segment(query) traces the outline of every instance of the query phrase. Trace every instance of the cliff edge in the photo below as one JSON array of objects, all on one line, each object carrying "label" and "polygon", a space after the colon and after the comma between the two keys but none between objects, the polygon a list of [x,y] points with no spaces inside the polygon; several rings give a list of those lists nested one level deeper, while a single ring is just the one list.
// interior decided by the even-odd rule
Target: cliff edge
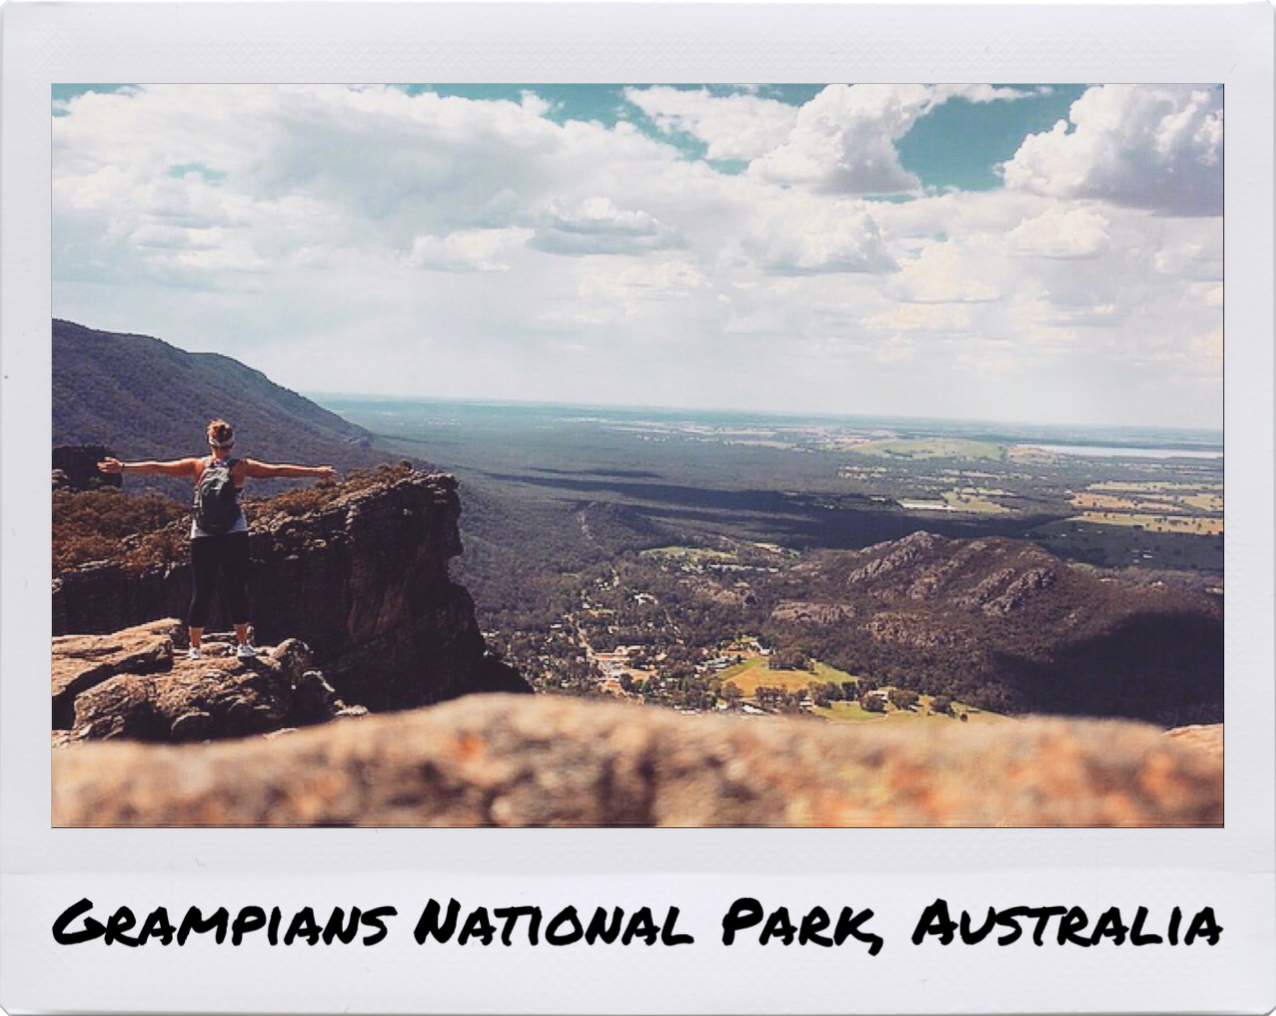
[{"label": "cliff edge", "polygon": [[[531,691],[518,673],[488,654],[468,591],[448,576],[448,561],[462,551],[458,525],[460,505],[453,476],[399,466],[336,485],[297,490],[265,501],[249,502],[252,612],[258,643],[275,644],[291,638],[302,641],[342,700],[377,710],[412,708],[482,691]],[[52,588],[54,635],[109,633],[153,621],[185,615],[192,582],[185,558],[186,519],[179,519],[153,534],[148,546],[173,547],[165,561],[130,561],[126,542],[118,559],[87,563],[57,575]],[[182,649],[180,629],[171,634]]]}]

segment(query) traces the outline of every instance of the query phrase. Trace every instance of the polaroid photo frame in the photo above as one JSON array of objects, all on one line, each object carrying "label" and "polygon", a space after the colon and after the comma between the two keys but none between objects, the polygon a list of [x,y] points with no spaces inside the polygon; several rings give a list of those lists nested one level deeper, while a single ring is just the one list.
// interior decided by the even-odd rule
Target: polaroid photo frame
[{"label": "polaroid photo frame", "polygon": [[[0,173],[0,354],[2,615],[0,1004],[6,1012],[728,1013],[1157,1012],[1262,1013],[1276,1008],[1276,910],[1273,724],[1273,11],[1267,3],[1191,6],[860,6],[825,5],[10,3],[4,9]],[[621,829],[53,828],[43,692],[51,627],[46,431],[50,418],[51,98],[54,85],[77,83],[409,83],[945,82],[1206,83],[1225,88],[1226,444],[1232,468],[1228,483],[1225,822],[1221,828]],[[1058,908],[1040,919],[1057,922],[1074,907],[1094,918],[1116,906],[1128,925],[1146,907],[1141,945],[1128,935],[1087,947],[1056,939],[1057,923],[1036,943],[1032,916],[1015,942],[966,944],[943,919],[1020,908]],[[106,921],[125,906],[140,925],[162,907],[175,926],[192,906],[240,920],[241,944],[196,933],[186,944],[106,942],[84,918]],[[274,943],[257,920],[288,923],[307,906],[323,921],[338,907],[363,915],[352,941]],[[574,940],[566,908],[650,914],[629,945]],[[490,943],[439,941],[450,914],[467,923],[481,906],[496,924]],[[819,942],[819,911],[848,925],[836,946]],[[808,918],[806,942],[783,930]],[[531,908],[546,922],[533,942]]]}]

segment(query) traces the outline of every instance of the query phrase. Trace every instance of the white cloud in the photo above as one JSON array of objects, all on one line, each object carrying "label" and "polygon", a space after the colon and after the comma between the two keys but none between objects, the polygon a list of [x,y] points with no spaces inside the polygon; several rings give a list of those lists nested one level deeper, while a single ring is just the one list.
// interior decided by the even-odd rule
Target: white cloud
[{"label": "white cloud", "polygon": [[804,186],[820,192],[857,194],[913,191],[921,185],[917,177],[903,168],[894,144],[928,107],[933,95],[930,89],[922,85],[904,86],[859,84],[829,86],[801,108],[795,125],[786,142],[751,163],[749,173],[769,182]]},{"label": "white cloud", "polygon": [[680,131],[692,135],[707,145],[706,157],[717,160],[751,160],[778,146],[785,141],[797,120],[798,107],[754,94],[713,95],[708,89],[680,89],[667,86],[656,86],[645,88],[627,88],[624,93],[627,99],[649,116],[662,131],[669,133]]},{"label": "white cloud", "polygon": [[749,172],[768,182],[807,187],[818,192],[848,194],[884,194],[917,191],[920,180],[902,166],[895,145],[912,127],[917,119],[951,99],[960,98],[979,103],[1022,99],[1035,92],[984,85],[938,85],[836,84],[828,86],[800,109],[793,127],[784,143],[753,160]]},{"label": "white cloud", "polygon": [[1066,208],[1054,206],[1035,217],[1023,220],[1005,236],[1014,251],[1023,254],[1054,258],[1093,258],[1108,250],[1110,243],[1108,231],[1109,220],[1096,211],[1082,208]]},{"label": "white cloud", "polygon": [[[1006,102],[1027,93],[988,86],[834,86],[794,114],[792,128],[745,173],[725,174],[673,145],[673,135],[564,118],[536,96],[489,101],[342,86],[148,86],[131,92],[77,97],[53,123],[54,312],[99,327],[157,334],[188,348],[217,350],[247,361],[292,388],[442,395],[756,406],[760,408],[980,415],[1072,419],[1092,377],[1110,378],[1113,396],[1139,385],[1139,402],[1095,402],[1092,417],[1214,423],[1222,401],[1214,335],[1222,336],[1221,219],[1162,215],[1095,199],[1060,198],[1030,187],[925,195],[906,201],[877,201],[845,194],[903,173],[894,145],[902,130],[943,101]],[[756,152],[780,135],[760,105],[756,135],[728,99],[769,95],[707,96],[679,89],[680,110],[666,109],[671,129]],[[768,175],[801,154],[810,159],[809,175]]]},{"label": "white cloud", "polygon": [[587,302],[615,303],[628,308],[632,312],[637,310],[637,301],[650,300],[659,301],[684,297],[709,285],[708,279],[696,264],[684,258],[674,258],[657,262],[633,261],[617,264],[599,263],[591,264],[581,275],[578,290],[580,298]]},{"label": "white cloud", "polygon": [[905,264],[902,270],[891,279],[890,287],[894,295],[901,301],[919,303],[981,303],[999,300],[1003,294],[1001,279],[1007,272],[1007,266],[996,256],[992,239],[986,235],[976,235],[964,241],[951,240],[928,243],[917,258]]},{"label": "white cloud", "polygon": [[884,272],[895,268],[895,263],[886,250],[878,223],[862,203],[843,201],[818,204],[789,200],[765,206],[743,236],[741,244],[744,255],[769,273],[796,275],[827,272]]},{"label": "white cloud", "polygon": [[1193,344],[1193,348],[1212,360],[1221,361],[1224,354],[1224,336],[1222,328],[1218,328],[1198,338]]},{"label": "white cloud", "polygon": [[641,210],[618,208],[608,197],[594,197],[568,206],[555,200],[539,218],[540,224],[529,246],[548,253],[572,255],[601,254],[633,254],[682,246],[682,240],[675,231],[665,227],[653,216]]},{"label": "white cloud", "polygon": [[1104,85],[1090,88],[1070,107],[1069,122],[1058,121],[1051,131],[1028,136],[1003,168],[1006,186],[1062,198],[1098,198],[1120,204],[1180,215],[1219,215],[1223,208],[1223,92],[1221,88],[1182,86]]},{"label": "white cloud", "polygon": [[404,260],[405,267],[452,272],[478,271],[483,272],[509,271],[508,255],[513,248],[520,246],[532,236],[531,231],[513,228],[503,229],[483,229],[459,231],[445,236],[419,236],[414,238],[411,249]]},{"label": "white cloud", "polygon": [[1039,86],[1028,88],[1015,88],[985,84],[940,84],[932,86],[936,98],[935,105],[953,98],[961,98],[969,102],[983,104],[999,101],[1016,101],[1038,96],[1054,94],[1051,86]]},{"label": "white cloud", "polygon": [[893,333],[902,332],[928,332],[948,334],[963,331],[969,327],[971,319],[971,310],[968,305],[947,303],[939,304],[900,303],[888,310],[865,318],[863,322],[868,327]]},{"label": "white cloud", "polygon": [[1167,276],[1207,282],[1223,281],[1223,259],[1220,235],[1215,242],[1201,242],[1190,240],[1169,244],[1157,252],[1154,261],[1157,272]]}]

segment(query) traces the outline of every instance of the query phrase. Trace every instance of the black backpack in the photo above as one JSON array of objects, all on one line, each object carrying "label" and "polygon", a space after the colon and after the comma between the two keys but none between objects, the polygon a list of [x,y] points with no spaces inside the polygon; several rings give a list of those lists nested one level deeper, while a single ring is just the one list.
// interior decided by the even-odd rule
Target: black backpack
[{"label": "black backpack", "polygon": [[237,491],[234,485],[232,469],[238,459],[230,458],[223,460],[213,458],[204,468],[195,493],[194,511],[196,524],[200,530],[211,535],[223,534],[230,530],[240,517],[240,508],[237,501]]}]

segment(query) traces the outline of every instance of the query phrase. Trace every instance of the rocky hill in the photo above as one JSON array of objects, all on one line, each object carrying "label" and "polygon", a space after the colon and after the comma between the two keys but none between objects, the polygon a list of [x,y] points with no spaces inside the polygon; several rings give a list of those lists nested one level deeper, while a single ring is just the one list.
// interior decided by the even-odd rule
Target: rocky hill
[{"label": "rocky hill", "polygon": [[1223,610],[1219,598],[1161,585],[1136,585],[1062,561],[1030,542],[1000,537],[956,540],[920,531],[902,539],[856,551],[819,553],[776,580],[773,627],[852,671],[867,672],[932,693],[945,693],[1004,711],[1131,717],[1168,725],[1220,722],[1223,698]]},{"label": "rocky hill", "polygon": [[[474,691],[529,690],[517,673],[487,654],[469,593],[448,576],[448,561],[461,552],[456,481],[448,474],[419,472],[405,465],[331,486],[296,491],[250,505],[251,600],[257,641],[270,645],[290,638],[302,640],[343,700],[376,710],[405,708],[441,701]],[[152,533],[126,538],[114,558],[61,572],[52,582],[54,635],[112,632],[158,619],[184,616],[191,590],[185,551],[186,519],[178,519]],[[114,490],[60,494],[65,498],[128,498]],[[210,627],[220,627],[215,613]]]},{"label": "rocky hill", "polygon": [[809,720],[690,716],[639,706],[605,705],[558,697],[477,696],[427,709],[330,723],[276,736],[179,747],[127,743],[89,744],[53,752],[53,825],[368,826],[633,826],[907,826],[920,825],[1008,826],[1219,825],[1223,822],[1223,770],[1220,756],[1149,727],[1121,722],[1033,720],[987,728],[956,724],[929,728],[819,724]]},{"label": "rocky hill", "polygon": [[[226,418],[237,428],[237,452],[264,460],[333,465],[342,470],[384,461],[386,456],[373,448],[371,434],[268,379],[264,374],[221,354],[187,352],[154,337],[100,331],[55,318],[52,323],[53,445],[101,445],[125,459],[168,459],[204,453],[203,436],[209,419]],[[171,482],[149,480],[149,486],[177,494]],[[284,490],[284,481],[269,481]],[[179,493],[188,497],[188,484]]]}]

